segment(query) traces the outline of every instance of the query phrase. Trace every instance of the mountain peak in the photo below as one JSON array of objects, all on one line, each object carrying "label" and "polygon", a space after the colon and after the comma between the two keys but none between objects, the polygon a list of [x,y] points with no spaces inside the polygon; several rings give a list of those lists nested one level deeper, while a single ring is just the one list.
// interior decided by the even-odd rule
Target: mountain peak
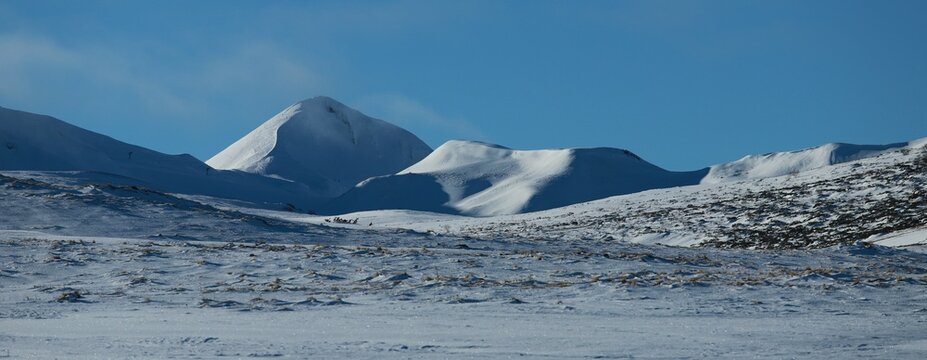
[{"label": "mountain peak", "polygon": [[453,139],[455,140],[450,140],[441,145],[438,149],[446,149],[464,147],[475,147],[477,148],[482,147],[499,149],[506,150],[512,150],[509,148],[501,145],[484,142],[473,140],[469,140]]},{"label": "mountain peak", "polygon": [[299,182],[320,190],[333,197],[349,189],[359,182],[370,177],[391,174],[403,169],[427,156],[432,150],[413,134],[388,122],[370,117],[329,97],[317,96],[291,105],[206,162],[217,169],[235,169]]},{"label": "mountain peak", "polygon": [[349,107],[331,97],[321,95],[310,98],[305,99],[294,104],[291,106],[298,106],[301,108],[315,108],[324,109],[329,112],[334,113],[338,111]]}]

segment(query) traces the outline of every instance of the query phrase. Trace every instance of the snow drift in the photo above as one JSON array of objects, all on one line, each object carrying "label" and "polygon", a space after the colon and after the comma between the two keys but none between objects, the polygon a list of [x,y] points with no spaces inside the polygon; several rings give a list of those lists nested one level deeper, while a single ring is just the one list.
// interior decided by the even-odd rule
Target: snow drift
[{"label": "snow drift", "polygon": [[690,172],[671,172],[650,164],[627,150],[608,148],[570,149],[520,151],[494,145],[470,141],[450,141],[441,146],[423,160],[396,174],[368,179],[323,208],[324,212],[339,213],[378,209],[405,209],[482,216],[486,216],[543,210],[606,197],[657,188],[697,184],[709,169]]},{"label": "snow drift", "polygon": [[381,120],[369,117],[330,98],[320,96],[294,104],[281,112],[206,162],[217,169],[233,169],[291,180],[308,185],[324,196],[335,197],[346,191],[361,181],[373,176],[392,174],[419,161],[431,152],[431,148],[410,132]]},{"label": "snow drift", "polygon": [[170,155],[122,142],[100,134],[83,129],[52,117],[8,109],[0,107],[0,170],[57,171],[83,171],[75,176],[92,181],[137,185],[168,192],[198,194],[256,202],[289,203],[304,207],[314,206],[320,200],[304,185],[236,171],[221,171],[213,169],[190,155]]}]

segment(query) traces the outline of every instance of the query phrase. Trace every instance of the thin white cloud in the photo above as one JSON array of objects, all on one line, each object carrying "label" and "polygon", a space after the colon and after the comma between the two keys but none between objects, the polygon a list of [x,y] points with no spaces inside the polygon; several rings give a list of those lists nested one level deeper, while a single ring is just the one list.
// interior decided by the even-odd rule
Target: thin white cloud
[{"label": "thin white cloud", "polygon": [[[122,56],[117,51],[91,46],[80,48],[64,46],[50,38],[31,34],[9,33],[0,35],[0,79],[0,97],[26,101],[32,99],[66,95],[55,91],[70,91],[102,85],[116,89],[120,93],[129,92],[149,108],[172,113],[189,113],[195,108],[194,104],[174,93],[155,77],[147,76],[144,71],[137,71],[132,62]],[[59,89],[57,85],[65,81],[82,85]],[[88,96],[88,94],[72,93],[73,96]]]},{"label": "thin white cloud", "polygon": [[289,27],[296,32],[309,35],[313,33],[328,34],[363,33],[367,35],[393,35],[423,29],[433,29],[466,22],[477,16],[491,10],[495,6],[492,2],[476,4],[465,2],[440,2],[416,0],[400,0],[396,1],[371,2],[360,6],[347,2],[315,3],[274,3],[264,8],[258,15],[263,21],[277,27]]},{"label": "thin white cloud", "polygon": [[61,69],[75,69],[79,67],[81,61],[79,56],[60,47],[48,39],[25,35],[11,34],[0,34],[0,87],[0,96],[19,98],[25,97],[36,91],[32,77],[37,72],[46,71],[50,68]]},{"label": "thin white cloud", "polygon": [[[254,94],[270,93],[288,97],[308,96],[318,91],[323,80],[317,73],[311,70],[306,61],[286,52],[271,42],[248,42],[183,65],[165,66],[146,56],[123,51],[118,48],[86,43],[83,47],[66,46],[51,38],[32,34],[6,33],[0,36],[0,100],[30,103],[39,103],[63,96],[87,97],[86,102],[104,102],[113,97],[136,102],[148,113],[174,118],[188,119],[208,116],[215,105],[208,102],[218,99],[247,98]],[[97,89],[92,92],[67,94],[81,89]]]},{"label": "thin white cloud", "polygon": [[356,106],[369,115],[380,118],[404,127],[425,129],[445,134],[450,138],[489,141],[488,136],[471,122],[461,117],[444,115],[413,99],[400,94],[392,93],[366,96],[355,102]]},{"label": "thin white cloud", "polygon": [[318,89],[325,82],[320,74],[312,70],[312,66],[307,59],[301,58],[289,53],[279,46],[271,42],[261,42],[251,41],[241,45],[229,52],[211,59],[205,63],[197,76],[200,84],[212,91],[222,91],[238,88],[252,90],[261,86],[271,88],[281,89],[285,92],[305,92],[307,96],[309,91]]}]

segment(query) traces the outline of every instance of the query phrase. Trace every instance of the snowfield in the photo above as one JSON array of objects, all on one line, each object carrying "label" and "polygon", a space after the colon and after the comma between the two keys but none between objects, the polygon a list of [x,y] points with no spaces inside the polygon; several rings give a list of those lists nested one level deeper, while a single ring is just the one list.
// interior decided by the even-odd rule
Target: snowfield
[{"label": "snowfield", "polygon": [[1,243],[3,291],[0,307],[0,346],[16,358],[204,358],[244,357],[401,358],[415,357],[644,358],[922,358],[927,348],[924,327],[927,323],[927,254],[874,246],[842,246],[824,250],[771,252],[673,248],[591,241],[579,245],[556,242],[488,242],[479,240],[396,236],[395,243],[329,244],[227,243],[55,236],[36,232],[6,232]]}]

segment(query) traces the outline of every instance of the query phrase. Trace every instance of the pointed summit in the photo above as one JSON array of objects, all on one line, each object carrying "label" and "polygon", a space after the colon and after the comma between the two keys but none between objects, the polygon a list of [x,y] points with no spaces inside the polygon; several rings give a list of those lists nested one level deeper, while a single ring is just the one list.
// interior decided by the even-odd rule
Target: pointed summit
[{"label": "pointed summit", "polygon": [[285,179],[305,184],[317,190],[319,195],[334,197],[353,187],[357,183],[370,177],[395,173],[419,161],[431,152],[431,148],[410,132],[384,121],[369,117],[329,97],[319,96],[291,105],[230,146],[207,161],[210,166],[219,169],[232,169]]}]

